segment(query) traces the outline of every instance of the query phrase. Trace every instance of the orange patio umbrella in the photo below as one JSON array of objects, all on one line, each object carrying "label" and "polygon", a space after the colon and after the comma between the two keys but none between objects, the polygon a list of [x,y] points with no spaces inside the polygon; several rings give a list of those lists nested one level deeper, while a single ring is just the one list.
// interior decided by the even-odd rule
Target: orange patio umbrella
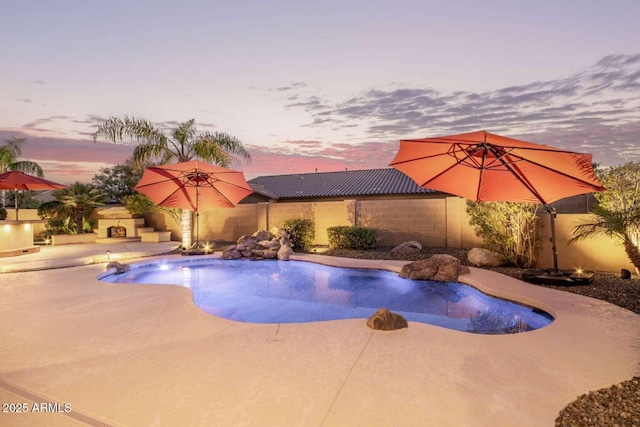
[{"label": "orange patio umbrella", "polygon": [[15,199],[16,221],[18,220],[18,191],[37,190],[44,190],[61,189],[67,186],[35,176],[30,175],[20,171],[10,171],[0,174],[0,190],[15,190]]},{"label": "orange patio umbrella", "polygon": [[196,244],[199,237],[199,211],[221,207],[235,207],[240,201],[253,192],[241,172],[195,160],[191,161],[146,168],[141,179],[134,189],[147,196],[160,206],[188,209],[196,212]]},{"label": "orange patio umbrella", "polygon": [[549,204],[565,197],[605,190],[596,178],[592,168],[592,156],[496,135],[485,131],[431,138],[401,140],[399,150],[390,165],[409,176],[420,186],[463,197],[475,201],[503,201],[541,203],[551,216],[552,249],[554,257],[554,269],[557,273],[557,252],[555,242],[555,213]]}]

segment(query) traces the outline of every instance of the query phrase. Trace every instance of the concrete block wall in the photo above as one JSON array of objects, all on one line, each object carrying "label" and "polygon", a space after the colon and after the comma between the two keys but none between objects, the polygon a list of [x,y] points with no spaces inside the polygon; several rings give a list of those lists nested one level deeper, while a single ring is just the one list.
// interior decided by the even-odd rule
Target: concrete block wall
[{"label": "concrete block wall", "polygon": [[[264,203],[241,205],[235,208],[206,211],[201,213],[200,228],[201,240],[235,241],[239,236],[281,225],[284,220],[295,218],[313,219],[316,223],[316,244],[327,244],[326,228],[338,225],[351,225],[375,228],[379,236],[378,246],[393,246],[408,240],[416,240],[426,247],[458,247],[463,248],[482,247],[483,243],[469,224],[464,198],[448,197],[428,199],[357,200],[319,202],[279,203]],[[557,244],[559,253],[559,268],[564,269],[582,268],[596,270],[619,271],[622,267],[634,271],[619,243],[611,239],[591,240],[567,245],[573,224],[582,214],[558,214],[556,221]],[[538,260],[538,268],[548,268],[553,267],[548,215],[542,211],[538,223],[541,245]],[[172,230],[172,240],[180,241],[181,229],[167,216],[156,214],[152,222],[149,218],[147,224],[153,225],[157,230]]]},{"label": "concrete block wall", "polygon": [[374,200],[356,201],[356,222],[358,226],[373,228],[378,231],[378,244],[382,246],[396,245],[408,240],[416,240],[425,246],[446,246],[447,242],[446,219],[446,199],[418,199]]},{"label": "concrete block wall", "polygon": [[224,208],[208,210],[200,212],[200,221],[199,230],[200,240],[215,240],[229,242],[237,240],[240,236],[253,234],[259,227],[258,205],[251,204],[239,205],[234,208]]}]

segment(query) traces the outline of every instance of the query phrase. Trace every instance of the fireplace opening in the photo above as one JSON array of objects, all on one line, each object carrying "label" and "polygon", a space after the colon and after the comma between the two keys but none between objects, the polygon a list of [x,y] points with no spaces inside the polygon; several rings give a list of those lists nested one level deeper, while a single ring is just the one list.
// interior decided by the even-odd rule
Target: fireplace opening
[{"label": "fireplace opening", "polygon": [[112,226],[107,228],[107,237],[112,238],[122,238],[126,237],[126,227],[118,226]]}]

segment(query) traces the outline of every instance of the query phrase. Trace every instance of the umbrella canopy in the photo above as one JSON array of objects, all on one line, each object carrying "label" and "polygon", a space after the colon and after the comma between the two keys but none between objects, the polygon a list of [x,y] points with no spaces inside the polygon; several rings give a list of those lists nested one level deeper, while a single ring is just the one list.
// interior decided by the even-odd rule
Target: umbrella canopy
[{"label": "umbrella canopy", "polygon": [[9,171],[4,173],[0,174],[0,190],[14,190],[16,193],[15,203],[16,211],[16,220],[18,220],[18,202],[17,191],[34,190],[42,190],[61,189],[67,186],[60,184],[38,177],[26,174],[20,171]]},{"label": "umbrella canopy", "polygon": [[420,186],[463,197],[475,201],[500,201],[542,203],[550,215],[554,269],[558,272],[554,221],[555,213],[549,204],[560,199],[576,195],[605,190],[595,176],[592,166],[592,156],[496,135],[483,131],[424,139],[401,140],[399,150],[390,165],[409,176]]},{"label": "umbrella canopy", "polygon": [[244,198],[253,192],[241,172],[228,169],[194,160],[192,161],[146,168],[141,179],[134,188],[141,193],[146,195],[160,206],[188,209],[196,212],[196,244],[198,244],[199,232],[199,211],[221,207],[234,207]]},{"label": "umbrella canopy", "polygon": [[135,187],[136,190],[146,195],[160,206],[188,209],[196,212],[219,207],[234,207],[244,198],[253,192],[241,172],[228,169],[194,160],[192,161],[146,168],[141,179]]},{"label": "umbrella canopy", "polygon": [[504,201],[541,203],[545,205],[566,197],[604,190],[593,172],[590,154],[582,154],[496,135],[483,131],[433,138],[401,140],[399,151],[390,165],[406,174],[420,186],[460,196],[475,201]]}]

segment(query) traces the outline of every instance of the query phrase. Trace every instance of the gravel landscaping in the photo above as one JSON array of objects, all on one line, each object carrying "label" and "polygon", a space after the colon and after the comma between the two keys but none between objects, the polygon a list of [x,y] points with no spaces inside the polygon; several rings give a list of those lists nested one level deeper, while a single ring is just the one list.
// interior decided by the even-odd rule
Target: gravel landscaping
[{"label": "gravel landscaping", "polygon": [[[562,410],[555,422],[556,427],[586,427],[605,426],[636,427],[640,426],[640,377],[635,377],[629,380],[605,389],[595,390],[581,396]],[[593,283],[589,285],[569,286],[544,286],[562,291],[575,293],[609,302],[640,315],[640,279],[634,275],[631,280],[622,280],[619,273],[596,271]],[[370,251],[340,250],[328,250],[323,255],[365,259],[391,259],[412,261],[429,257],[434,254],[443,253],[453,255],[467,265],[467,250],[448,248],[423,248],[420,252],[409,255],[396,255],[388,253],[390,248],[380,248]],[[520,279],[523,270],[518,268],[502,267],[491,270]]]}]

